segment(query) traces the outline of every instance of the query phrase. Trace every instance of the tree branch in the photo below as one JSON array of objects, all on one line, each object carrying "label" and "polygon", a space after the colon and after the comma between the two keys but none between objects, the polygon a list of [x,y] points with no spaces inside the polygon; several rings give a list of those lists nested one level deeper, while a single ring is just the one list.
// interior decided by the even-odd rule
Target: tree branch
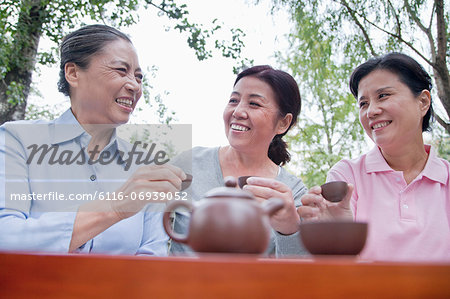
[{"label": "tree branch", "polygon": [[[385,33],[386,34],[391,36],[397,39],[408,46],[410,48],[418,55],[427,63],[434,68],[436,67],[435,63],[429,60],[409,42],[403,39],[400,35],[396,34],[393,33],[379,26],[373,22],[369,20],[363,15],[353,10],[347,5],[346,7],[351,15],[357,15],[360,17],[369,24],[373,26],[377,29]],[[345,1],[340,2],[345,6]],[[438,1],[440,0],[435,0]]]},{"label": "tree branch", "polygon": [[[412,9],[407,0],[404,0],[404,5],[406,8],[409,14],[414,21],[423,32],[428,33],[429,30],[430,29],[425,27],[417,16],[415,12]],[[433,13],[432,14],[433,16]]]},{"label": "tree branch", "polygon": [[161,11],[166,14],[169,18],[176,19],[181,19],[183,15],[187,14],[186,13],[186,12],[179,9],[177,12],[179,13],[177,14],[175,13],[167,10],[163,7],[154,4],[152,0],[146,0],[145,2],[150,5]]},{"label": "tree branch", "polygon": [[431,31],[431,26],[434,13],[435,5],[434,3],[433,8],[431,13],[430,24],[428,28],[423,25],[417,15],[412,9],[407,0],[404,0],[404,4],[410,16],[420,29],[424,32],[427,37],[429,41],[432,58],[432,62],[435,63],[436,61],[436,54],[437,56],[435,44]]},{"label": "tree branch", "polygon": [[395,8],[390,0],[388,0],[388,3],[391,8],[392,11],[395,17],[397,26],[397,31],[399,36],[401,36],[401,25],[398,14],[396,12]]},{"label": "tree branch", "polygon": [[450,132],[450,124],[449,122],[445,122],[435,111],[433,114],[434,117],[441,126],[448,132]]},{"label": "tree branch", "polygon": [[436,3],[433,3],[432,13],[431,14],[430,21],[428,26],[428,30],[431,30],[432,24],[433,22],[434,12],[436,8]]},{"label": "tree branch", "polygon": [[437,57],[442,58],[442,61],[439,63],[446,63],[447,43],[447,39],[446,35],[447,35],[445,23],[444,12],[444,5],[443,0],[435,0],[436,9],[437,25],[437,42],[438,48]]},{"label": "tree branch", "polygon": [[374,49],[370,38],[369,35],[364,27],[359,21],[356,15],[356,13],[349,5],[345,0],[343,0],[338,3],[342,4],[345,7],[356,24],[360,29],[365,39],[368,44],[370,51],[373,56],[377,56],[377,54]]}]

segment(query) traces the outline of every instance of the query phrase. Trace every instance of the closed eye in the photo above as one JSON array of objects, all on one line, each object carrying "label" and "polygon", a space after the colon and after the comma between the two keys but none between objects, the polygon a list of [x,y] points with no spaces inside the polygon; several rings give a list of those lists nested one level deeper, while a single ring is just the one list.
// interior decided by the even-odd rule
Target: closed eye
[{"label": "closed eye", "polygon": [[258,103],[254,102],[250,102],[250,106],[259,107],[260,107],[262,106]]}]

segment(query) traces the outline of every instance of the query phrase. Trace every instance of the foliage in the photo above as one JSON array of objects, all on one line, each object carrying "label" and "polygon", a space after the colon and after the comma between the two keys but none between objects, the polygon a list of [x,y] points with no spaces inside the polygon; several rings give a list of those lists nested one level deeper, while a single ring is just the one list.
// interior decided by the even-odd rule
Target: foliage
[{"label": "foliage", "polygon": [[32,103],[27,104],[25,119],[28,120],[37,120],[42,119],[49,120],[53,120],[58,113],[59,112],[55,110],[55,107],[48,105],[49,104],[42,106],[38,106]]},{"label": "foliage", "polygon": [[[352,70],[370,57],[393,51],[401,51],[414,57],[433,75],[436,94],[444,109],[436,109],[435,118],[443,130],[435,130],[433,139],[442,157],[448,150],[448,137],[443,137],[450,132],[450,101],[449,50],[450,33],[448,29],[449,17],[449,10],[444,8],[444,0],[397,1],[385,0],[327,0],[323,1],[307,0],[272,0],[274,10],[285,7],[291,12],[291,19],[295,26],[290,36],[290,50],[282,60],[297,76],[302,88],[303,102],[306,107],[302,112],[297,131],[290,138],[293,151],[300,156],[297,166],[303,171],[305,182],[309,185],[322,183],[329,168],[341,157],[351,157],[358,154],[362,149],[357,146],[364,146],[362,139],[362,129],[357,124],[356,107],[350,95],[347,85]],[[334,145],[338,137],[330,138],[330,132],[341,135],[344,140],[344,151]],[[354,124],[353,130],[342,130],[340,126]],[[340,125],[333,125],[333,120]]]},{"label": "foliage", "polygon": [[118,130],[118,135],[132,144],[136,144],[139,149],[144,152],[149,152],[151,151],[154,156],[159,151],[163,151],[169,159],[175,157],[179,152],[171,140],[167,136],[167,132],[171,130],[176,130],[176,127],[181,125],[159,125],[153,124],[141,125],[131,125],[127,124],[122,126]]},{"label": "foliage", "polygon": [[[214,48],[224,56],[238,60],[238,65],[245,63],[246,59],[241,59],[242,37],[246,35],[239,29],[233,28],[231,32],[231,41],[221,40],[213,40],[214,34],[223,29],[216,19],[211,24],[211,28],[190,21],[186,4],[179,4],[174,0],[57,0],[24,0],[20,1],[10,0],[3,0],[0,5],[0,124],[6,121],[24,118],[26,105],[31,83],[31,76],[37,63],[43,65],[56,63],[57,51],[57,46],[64,35],[87,22],[103,23],[116,27],[128,26],[139,21],[138,9],[157,9],[160,17],[165,16],[174,22],[174,29],[185,35],[188,45],[194,50],[198,60],[203,60],[212,56]],[[38,45],[41,37],[45,37],[54,43],[49,52],[38,52]],[[159,96],[158,101],[159,113],[164,110],[162,100]]]},{"label": "foliage", "polygon": [[[168,124],[175,120],[176,120],[174,111],[170,111],[167,107],[163,102],[163,95],[167,95],[169,94],[165,90],[162,96],[161,94],[151,95],[151,90],[153,90],[153,86],[150,83],[149,77],[156,78],[157,68],[158,67],[154,66],[152,68],[148,68],[142,82],[143,88],[143,92],[141,101],[143,100],[147,107],[153,108],[156,106],[155,112],[158,117],[159,123],[163,123]],[[143,108],[137,107],[135,112],[140,112],[144,110]]]},{"label": "foliage", "polygon": [[434,125],[432,131],[428,133],[426,133],[425,138],[425,143],[430,144],[436,149],[438,156],[448,161],[450,161],[450,135],[447,133],[445,131],[442,127]]},{"label": "foliage", "polygon": [[[289,68],[291,73],[295,76],[302,92],[302,111],[295,131],[289,134],[288,138],[292,151],[296,156],[297,165],[304,181],[307,186],[319,185],[324,183],[328,169],[343,157],[350,157],[354,154],[358,154],[362,151],[358,146],[362,144],[364,139],[364,133],[358,121],[358,112],[353,97],[348,92],[345,82],[350,66],[347,57],[340,57],[333,52],[333,37],[329,37],[315,21],[312,15],[304,13],[296,14],[296,25],[289,37],[290,49],[287,54],[278,53],[281,62]],[[341,62],[339,65],[332,61],[340,58]]]},{"label": "foliage", "polygon": [[337,53],[341,49],[354,60],[353,67],[363,62],[370,56],[375,56],[392,51],[401,51],[417,58],[424,66],[432,71],[438,96],[444,108],[444,113],[434,115],[438,122],[450,134],[450,92],[449,55],[450,33],[448,25],[450,19],[448,5],[442,0],[405,0],[401,1],[381,0],[328,0],[324,1],[306,0],[273,0],[273,9],[286,5],[293,14],[293,20],[304,13],[313,16],[316,22],[327,35],[333,38],[333,52]]},{"label": "foliage", "polygon": [[450,161],[450,136],[448,135],[447,135],[438,140],[438,141],[435,145],[438,150],[438,155],[444,159],[448,161]]}]

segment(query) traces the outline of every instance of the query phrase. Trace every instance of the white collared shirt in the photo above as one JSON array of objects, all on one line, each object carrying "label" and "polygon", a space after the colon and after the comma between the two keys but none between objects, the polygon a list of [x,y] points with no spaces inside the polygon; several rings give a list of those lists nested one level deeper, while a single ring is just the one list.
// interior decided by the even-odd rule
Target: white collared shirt
[{"label": "white collared shirt", "polygon": [[[116,154],[130,151],[131,145],[113,134],[109,143],[99,154],[100,158],[93,163],[89,163],[89,155],[85,150],[91,138],[83,129],[69,109],[54,121],[22,121],[7,123],[0,127],[0,188],[4,190],[0,194],[0,250],[19,250],[61,252],[68,252],[76,212],[79,206],[89,200],[111,199],[118,198],[111,193],[118,189],[136,169],[136,165],[127,165],[122,156]],[[145,209],[139,213],[112,226],[79,248],[79,252],[117,254],[143,254],[166,255],[168,238],[162,226],[162,213]]]}]

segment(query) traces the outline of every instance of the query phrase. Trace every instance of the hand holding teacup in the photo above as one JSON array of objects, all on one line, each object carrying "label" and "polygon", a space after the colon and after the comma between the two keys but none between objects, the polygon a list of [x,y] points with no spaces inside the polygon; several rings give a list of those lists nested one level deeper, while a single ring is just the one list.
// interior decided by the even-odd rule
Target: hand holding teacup
[{"label": "hand holding teacup", "polygon": [[[192,180],[192,176],[183,172],[180,168],[169,164],[163,165],[148,165],[140,167],[116,192],[124,200],[110,201],[110,207],[118,219],[121,220],[133,216],[141,210],[150,202],[165,202],[168,198],[173,198],[176,196],[169,196],[170,193],[175,194],[175,193],[188,187]],[[153,198],[147,194],[153,194],[153,192],[162,196]]]},{"label": "hand holding teacup", "polygon": [[250,177],[245,177],[245,184],[243,179],[238,179],[239,185],[242,185],[241,189],[251,192],[259,202],[263,202],[271,198],[279,198],[284,201],[285,207],[270,217],[272,227],[279,232],[286,235],[294,233],[298,230],[299,216],[296,212],[292,191],[287,185],[277,180],[270,178],[252,176]]},{"label": "hand holding teacup", "polygon": [[353,220],[353,215],[350,206],[350,201],[354,188],[352,184],[347,184],[344,182],[330,182],[320,186],[311,187],[307,194],[303,195],[301,199],[303,205],[297,208],[297,213],[303,221],[322,221],[345,220]]}]

